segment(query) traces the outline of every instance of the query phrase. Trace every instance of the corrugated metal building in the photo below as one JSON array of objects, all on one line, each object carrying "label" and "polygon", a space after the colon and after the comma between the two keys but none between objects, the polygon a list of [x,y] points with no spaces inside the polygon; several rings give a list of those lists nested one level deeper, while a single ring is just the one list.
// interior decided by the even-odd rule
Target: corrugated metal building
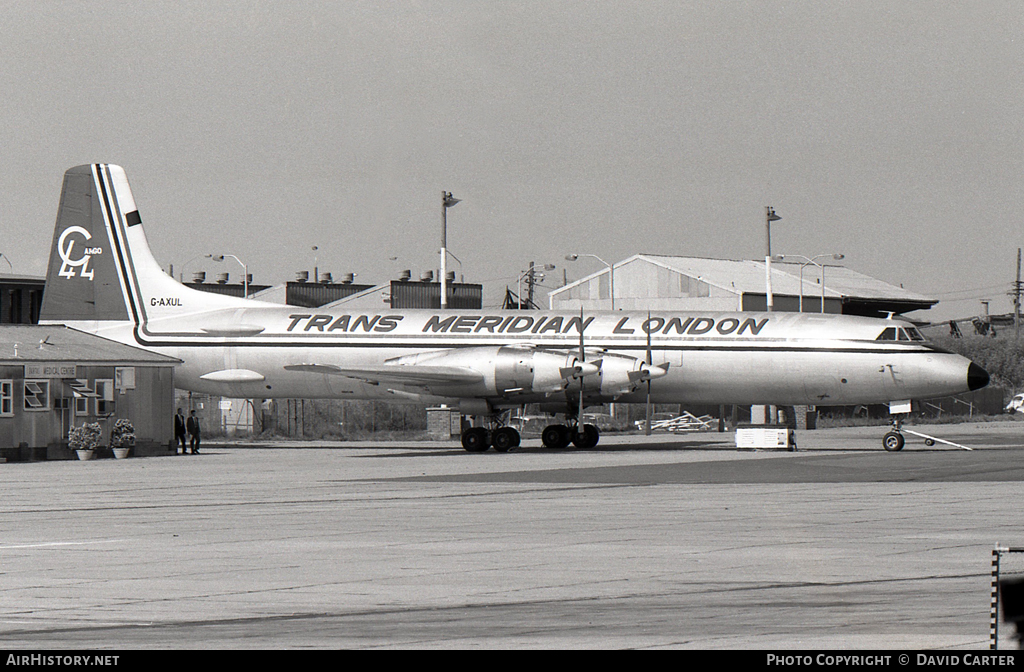
[{"label": "corrugated metal building", "polygon": [[[390,286],[391,308],[396,309],[440,309],[441,286],[438,282],[421,282],[391,281]],[[480,309],[482,305],[482,285],[477,284],[448,282],[447,287],[447,307],[451,309]]]},{"label": "corrugated metal building", "polygon": [[269,289],[270,285],[261,285],[253,284],[250,273],[248,285],[244,282],[236,283],[229,283],[229,273],[219,274],[216,282],[206,282],[206,272],[195,272],[193,276],[193,282],[183,283],[186,287],[206,292],[241,297],[245,296],[247,290],[249,296],[253,296],[255,293]]},{"label": "corrugated metal building", "polygon": [[63,326],[0,326],[0,456],[7,460],[52,459],[70,459],[76,456],[66,446],[69,427],[99,422],[106,441],[116,419],[126,418],[132,421],[136,435],[135,455],[169,455],[173,436],[174,368],[180,360],[118,343]]},{"label": "corrugated metal building", "polygon": [[[612,287],[614,287],[614,310],[683,310],[764,311],[767,305],[765,261],[712,259],[638,254],[549,293],[550,308],[559,310],[612,309]],[[771,268],[773,307],[778,311],[803,312],[821,312],[823,294],[825,312],[884,317],[889,311],[897,314],[931,307],[939,301],[903,289],[838,265],[826,264],[823,269],[816,265],[772,261]],[[824,271],[824,294],[821,280]]]},{"label": "corrugated metal building", "polygon": [[0,279],[0,324],[34,324],[38,322],[45,280],[41,278],[22,276],[6,276]]}]

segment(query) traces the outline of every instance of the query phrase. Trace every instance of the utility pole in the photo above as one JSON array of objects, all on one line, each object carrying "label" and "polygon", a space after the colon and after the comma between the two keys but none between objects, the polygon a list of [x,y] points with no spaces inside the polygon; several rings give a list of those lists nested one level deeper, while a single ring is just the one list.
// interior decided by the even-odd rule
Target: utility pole
[{"label": "utility pole", "polygon": [[1022,261],[1021,254],[1021,248],[1018,247],[1016,280],[1014,286],[1014,314],[1015,338],[1019,339],[1020,335],[1021,292],[1022,294],[1021,277],[1021,265]]},{"label": "utility pole", "polygon": [[527,285],[528,289],[527,306],[531,308],[534,304],[534,282],[535,284],[534,268],[535,264],[532,260],[529,264],[529,273],[527,277]]}]

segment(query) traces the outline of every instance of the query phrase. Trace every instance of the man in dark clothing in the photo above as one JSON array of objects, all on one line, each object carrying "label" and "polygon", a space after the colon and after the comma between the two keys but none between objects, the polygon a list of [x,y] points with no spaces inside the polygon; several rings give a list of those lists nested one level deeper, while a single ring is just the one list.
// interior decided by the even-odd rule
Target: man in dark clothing
[{"label": "man in dark clothing", "polygon": [[180,444],[182,456],[183,455],[187,454],[186,443],[186,421],[181,408],[178,408],[174,420],[175,443],[176,455],[177,453],[177,444]]},{"label": "man in dark clothing", "polygon": [[195,415],[195,411],[192,410],[186,424],[186,428],[190,437],[191,454],[199,454],[200,442],[200,431],[201,433],[199,418]]}]

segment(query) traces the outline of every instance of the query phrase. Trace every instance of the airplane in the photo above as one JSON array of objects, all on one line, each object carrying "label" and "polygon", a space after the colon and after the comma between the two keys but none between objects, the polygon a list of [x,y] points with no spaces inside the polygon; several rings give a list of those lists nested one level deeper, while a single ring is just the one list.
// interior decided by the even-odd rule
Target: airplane
[{"label": "airplane", "polygon": [[[582,312],[477,310],[351,310],[343,307],[304,308],[203,292],[186,287],[165,273],[153,255],[124,169],[108,163],[73,167],[65,172],[39,322],[62,324],[126,344],[167,354],[183,361],[174,375],[177,388],[234,398],[309,398],[368,399],[450,405],[477,422],[461,433],[461,444],[469,452],[507,451],[521,444],[519,432],[502,422],[501,410],[536,403],[544,410],[565,413],[566,423],[546,426],[541,437],[544,446],[592,448],[600,441],[597,427],[581,422],[584,407],[612,402],[633,403],[812,405],[876,404],[951,395],[980,389],[989,383],[989,375],[972,361],[929,344],[913,326],[900,320],[829,314],[763,312]],[[887,451],[904,447],[898,424],[882,440]]]}]

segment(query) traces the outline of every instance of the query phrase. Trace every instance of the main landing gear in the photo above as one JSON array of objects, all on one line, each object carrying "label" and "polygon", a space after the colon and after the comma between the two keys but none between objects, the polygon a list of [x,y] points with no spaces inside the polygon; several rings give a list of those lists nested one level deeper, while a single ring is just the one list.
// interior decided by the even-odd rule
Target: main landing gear
[{"label": "main landing gear", "polygon": [[515,428],[508,426],[501,426],[491,430],[485,427],[470,427],[461,434],[461,441],[465,450],[469,452],[486,452],[492,445],[497,452],[506,452],[520,445],[521,439],[519,432]]},{"label": "main landing gear", "polygon": [[[521,442],[521,436],[515,428],[508,426],[499,426],[493,429],[478,426],[466,429],[461,436],[462,445],[467,452],[486,452],[492,445],[497,452],[507,452],[519,446]],[[542,432],[542,442],[545,447],[561,449],[566,448],[571,444],[578,448],[585,449],[593,448],[598,444],[600,437],[598,427],[588,424],[580,425],[570,420],[570,425],[548,425]]]},{"label": "main landing gear", "polygon": [[560,449],[568,447],[570,443],[578,448],[585,449],[595,447],[599,441],[599,431],[595,425],[574,423],[570,425],[548,425],[543,431],[541,436],[543,445],[548,448],[556,448]]}]

